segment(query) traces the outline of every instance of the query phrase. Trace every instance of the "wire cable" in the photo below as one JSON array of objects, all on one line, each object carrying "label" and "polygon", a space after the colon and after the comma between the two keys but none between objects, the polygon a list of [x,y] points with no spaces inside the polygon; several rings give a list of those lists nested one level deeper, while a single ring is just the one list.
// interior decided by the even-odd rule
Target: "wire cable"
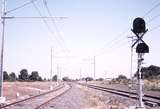
[{"label": "wire cable", "polygon": [[159,25],[155,27],[149,31],[147,32],[151,32],[155,30],[160,28],[160,25]]},{"label": "wire cable", "polygon": [[[54,36],[54,33],[47,22],[43,17],[43,16],[40,11],[39,9],[33,1],[32,3],[34,7],[37,11],[38,13],[42,18],[42,20],[46,26],[49,32]],[[52,38],[52,37],[51,36],[51,38]],[[56,40],[57,40],[57,39],[56,38]]]},{"label": "wire cable", "polygon": [[6,11],[6,14],[11,13],[9,12],[15,11],[24,7],[33,3],[34,2],[38,1],[36,0],[32,0],[28,2],[27,2],[22,5],[8,11]]},{"label": "wire cable", "polygon": [[[55,30],[57,31],[57,35],[59,36],[60,41],[62,44],[63,46],[64,44],[64,48],[68,51],[67,52],[71,51],[66,47],[66,44],[61,34],[60,33],[60,32],[58,28],[54,19],[52,18],[51,20],[54,26],[55,26]],[[46,0],[43,0],[43,3],[47,11],[49,16],[52,17],[53,17],[50,10],[48,6],[48,4]]]},{"label": "wire cable", "polygon": [[[126,31],[130,28],[127,28],[127,30],[123,32],[119,35],[118,35],[112,40],[108,43],[105,44],[103,48],[100,48],[100,50],[104,50],[106,46],[107,46],[118,41],[116,41],[121,35],[122,37],[125,32],[126,34]],[[159,2],[148,11],[143,15],[143,18],[150,14],[150,13],[160,6],[160,2]],[[155,16],[153,18],[147,22],[148,23],[152,22],[153,21],[160,16],[160,14]],[[152,31],[155,29],[159,28],[160,26],[160,25],[156,27],[151,30]],[[100,55],[99,53],[98,56]],[[117,43],[116,42],[116,44],[117,44]]]},{"label": "wire cable", "polygon": [[143,18],[150,14],[151,12],[160,6],[160,2],[159,2],[155,5],[148,11],[143,15]]},{"label": "wire cable", "polygon": [[153,21],[159,17],[160,17],[160,14],[159,14],[155,16],[151,18],[151,19],[147,21],[147,24],[151,23]]}]

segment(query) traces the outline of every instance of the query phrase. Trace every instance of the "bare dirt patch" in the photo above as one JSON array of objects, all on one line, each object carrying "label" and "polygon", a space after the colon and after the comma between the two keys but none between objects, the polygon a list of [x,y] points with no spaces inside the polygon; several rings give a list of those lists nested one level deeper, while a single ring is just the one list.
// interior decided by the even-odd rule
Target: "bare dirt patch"
[{"label": "bare dirt patch", "polygon": [[109,94],[107,94],[103,92],[91,89],[86,87],[82,87],[81,89],[85,91],[86,95],[86,98],[89,102],[90,100],[90,105],[84,109],[124,109],[129,106],[127,102],[125,101],[126,100],[119,97]]},{"label": "bare dirt patch", "polygon": [[[49,90],[49,82],[4,82],[3,87],[3,94],[7,101],[9,100],[13,100],[18,99],[17,97],[17,93],[19,93],[19,97],[24,97],[37,95],[38,94]],[[57,83],[53,83],[53,88],[56,84]]]}]

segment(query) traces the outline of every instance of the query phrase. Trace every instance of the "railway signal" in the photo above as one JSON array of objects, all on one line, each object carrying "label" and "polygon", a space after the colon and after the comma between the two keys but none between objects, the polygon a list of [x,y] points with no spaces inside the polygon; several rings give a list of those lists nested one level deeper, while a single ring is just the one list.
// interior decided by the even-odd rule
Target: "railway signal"
[{"label": "railway signal", "polygon": [[139,17],[137,18],[133,21],[133,29],[130,30],[135,34],[137,38],[136,40],[131,47],[133,48],[136,44],[137,45],[136,48],[136,53],[138,53],[138,68],[137,66],[138,79],[139,91],[138,89],[139,99],[139,103],[137,107],[135,108],[138,109],[145,109],[144,105],[142,99],[143,101],[143,97],[142,86],[143,85],[142,82],[141,78],[142,80],[141,69],[142,61],[144,60],[143,57],[144,53],[149,53],[149,48],[148,46],[143,39],[143,37],[148,30],[147,28],[146,30],[146,27],[144,19],[143,19]]}]

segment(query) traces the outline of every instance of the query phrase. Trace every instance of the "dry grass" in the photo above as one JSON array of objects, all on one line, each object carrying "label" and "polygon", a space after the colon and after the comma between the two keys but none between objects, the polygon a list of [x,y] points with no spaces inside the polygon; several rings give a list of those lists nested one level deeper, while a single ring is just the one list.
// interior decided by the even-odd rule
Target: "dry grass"
[{"label": "dry grass", "polygon": [[86,87],[82,87],[84,88],[80,88],[85,91],[86,95],[86,99],[90,101],[90,104],[84,109],[124,109],[129,106],[125,103],[124,104],[124,100],[123,103],[121,99],[118,99],[114,97],[110,97],[106,95],[104,95],[104,94],[88,88]]},{"label": "dry grass", "polygon": [[156,79],[153,79],[149,80],[144,80],[144,86],[147,90],[151,90],[160,91],[160,80]]},{"label": "dry grass", "polygon": [[[20,97],[29,96],[31,96],[36,95],[45,91],[49,90],[49,82],[4,82],[3,85],[3,92],[4,98],[5,96],[7,100],[10,100],[17,99],[17,92],[19,93]],[[55,83],[52,84],[55,85]]]}]

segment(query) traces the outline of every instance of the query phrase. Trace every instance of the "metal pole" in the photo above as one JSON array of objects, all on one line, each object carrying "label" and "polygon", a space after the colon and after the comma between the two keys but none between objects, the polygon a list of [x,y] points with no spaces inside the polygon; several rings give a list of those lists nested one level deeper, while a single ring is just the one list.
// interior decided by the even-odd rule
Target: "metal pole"
[{"label": "metal pole", "polygon": [[51,49],[51,64],[50,68],[51,66],[50,71],[50,90],[52,90],[53,89],[52,84],[52,47]]},{"label": "metal pole", "polygon": [[94,57],[94,79],[96,79],[96,66],[95,59],[95,55]]},{"label": "metal pole", "polygon": [[57,63],[57,81],[59,77],[59,65]]},{"label": "metal pole", "polygon": [[138,77],[139,91],[139,105],[138,109],[144,109],[143,101],[143,97],[142,86],[143,85],[142,82],[141,69],[141,65],[143,60],[142,55],[142,53],[138,53],[138,76],[140,77]]},{"label": "metal pole", "polygon": [[[4,42],[5,28],[5,18],[3,18],[2,21],[2,40],[1,45],[2,43],[1,48],[1,52],[0,63],[1,61],[0,66],[0,97],[4,96],[3,95],[3,61],[4,47]],[[5,17],[6,15],[5,9],[6,10],[5,8],[6,2],[5,0],[2,0],[2,17]]]},{"label": "metal pole", "polygon": [[[131,60],[130,73],[131,84],[131,88],[133,85],[133,77],[132,73],[133,65],[133,47],[131,45]],[[132,45],[133,43],[133,36],[132,38]]]},{"label": "metal pole", "polygon": [[80,66],[80,81],[82,77],[82,76],[81,73],[82,75],[82,70]]}]

